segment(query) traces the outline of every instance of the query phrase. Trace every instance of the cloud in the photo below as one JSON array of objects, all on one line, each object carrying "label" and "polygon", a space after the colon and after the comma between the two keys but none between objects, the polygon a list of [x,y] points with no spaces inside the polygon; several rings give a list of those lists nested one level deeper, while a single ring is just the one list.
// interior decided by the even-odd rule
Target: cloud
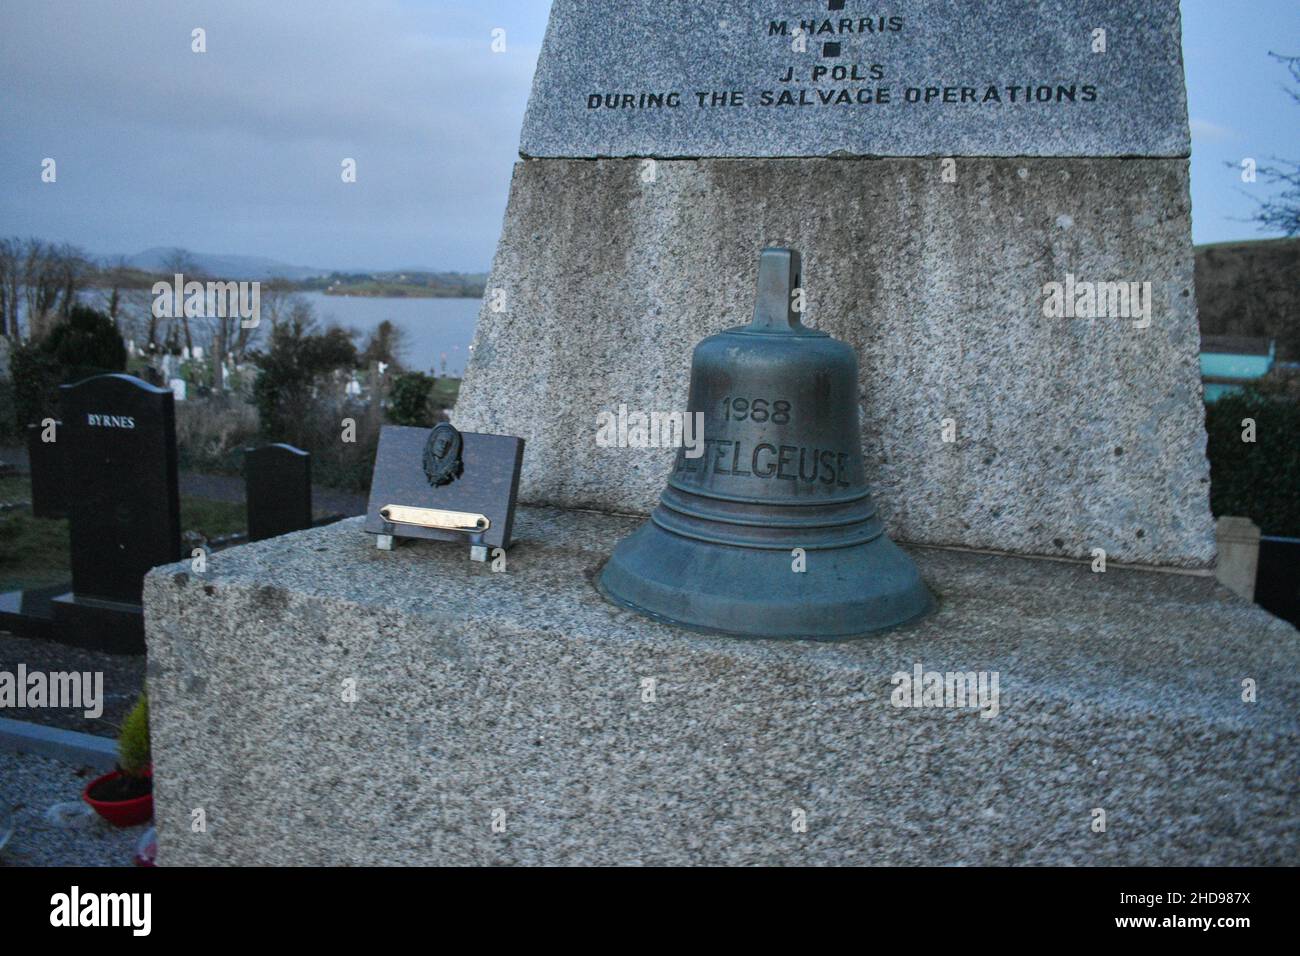
[{"label": "cloud", "polygon": [[1224,142],[1236,138],[1237,134],[1230,128],[1219,125],[1208,120],[1193,117],[1190,121],[1190,131],[1193,139],[1211,143]]},{"label": "cloud", "polygon": [[[377,267],[395,263],[486,269],[495,245],[547,7],[535,0],[420,4],[383,0],[362,4],[308,0],[228,0],[180,5],[168,0],[107,4],[94,0],[61,0],[57,18],[44,3],[7,2],[0,16],[1,172],[6,181],[0,211],[9,231],[77,242],[95,251],[132,252],[155,244],[262,255],[315,265]],[[31,172],[46,155],[58,160],[59,182],[44,186]],[[491,29],[507,28],[508,53],[491,53]],[[357,160],[357,183],[344,185],[339,174],[344,157]],[[207,53],[191,52],[191,30],[205,29]]]}]

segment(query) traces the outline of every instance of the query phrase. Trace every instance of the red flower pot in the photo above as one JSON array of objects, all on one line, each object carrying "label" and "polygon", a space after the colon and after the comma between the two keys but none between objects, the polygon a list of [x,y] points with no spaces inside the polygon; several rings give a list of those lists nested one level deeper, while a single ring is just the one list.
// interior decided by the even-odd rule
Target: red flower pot
[{"label": "red flower pot", "polygon": [[[89,783],[83,792],[83,799],[102,817],[115,826],[124,827],[138,825],[149,821],[153,815],[153,801],[152,792],[132,799],[114,801],[94,799],[91,795],[91,791],[101,784],[120,779],[125,776],[119,769],[97,778]],[[151,780],[152,770],[151,766],[144,771],[145,778]]]}]

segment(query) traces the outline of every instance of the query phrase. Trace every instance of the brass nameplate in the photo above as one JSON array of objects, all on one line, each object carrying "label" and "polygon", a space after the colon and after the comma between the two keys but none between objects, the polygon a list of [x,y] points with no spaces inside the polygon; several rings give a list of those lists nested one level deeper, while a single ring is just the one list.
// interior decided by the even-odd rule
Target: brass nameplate
[{"label": "brass nameplate", "polygon": [[485,515],[472,513],[394,505],[389,504],[380,509],[380,515],[388,522],[448,531],[477,532],[486,531],[490,526],[490,521]]}]

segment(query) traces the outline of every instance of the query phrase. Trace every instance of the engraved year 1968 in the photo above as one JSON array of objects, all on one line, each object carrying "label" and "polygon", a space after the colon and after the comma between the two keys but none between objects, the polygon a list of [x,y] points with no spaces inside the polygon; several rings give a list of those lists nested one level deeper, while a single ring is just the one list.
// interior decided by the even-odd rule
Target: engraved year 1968
[{"label": "engraved year 1968", "polygon": [[757,423],[765,423],[770,421],[775,424],[788,424],[791,418],[792,406],[789,401],[758,398],[752,399],[727,397],[722,399],[725,421],[751,421]]}]

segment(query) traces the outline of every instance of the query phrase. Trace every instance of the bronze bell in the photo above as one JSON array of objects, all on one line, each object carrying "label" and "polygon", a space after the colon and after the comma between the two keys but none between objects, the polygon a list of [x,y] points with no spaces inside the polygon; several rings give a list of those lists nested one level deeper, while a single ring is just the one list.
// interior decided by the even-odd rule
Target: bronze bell
[{"label": "bronze bell", "polygon": [[694,350],[688,409],[704,413],[704,455],[692,459],[680,448],[669,483],[649,521],[617,546],[598,579],[601,592],[613,602],[661,620],[691,628],[751,637],[839,640],[901,624],[927,613],[935,605],[912,560],[887,537],[865,482],[859,420],[858,363],[853,348],[801,323],[793,298],[800,286],[801,256],[790,249],[768,248],[761,253],[753,322],[704,339]]}]

